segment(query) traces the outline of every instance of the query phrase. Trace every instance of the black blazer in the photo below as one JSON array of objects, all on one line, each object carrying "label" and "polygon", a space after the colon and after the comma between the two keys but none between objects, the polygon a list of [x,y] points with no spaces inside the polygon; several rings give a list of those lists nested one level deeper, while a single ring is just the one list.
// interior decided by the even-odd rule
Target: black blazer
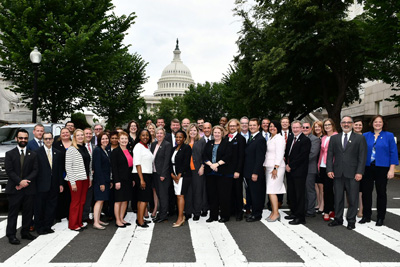
[{"label": "black blazer", "polygon": [[105,185],[106,183],[110,183],[111,179],[110,180],[111,174],[111,163],[110,158],[111,154],[111,150],[108,146],[105,153],[102,148],[98,146],[93,150],[92,159],[92,168],[94,172],[93,175],[93,182],[100,185]]},{"label": "black blazer", "polygon": [[[132,138],[128,132],[128,140],[127,149],[130,151],[131,155],[134,148],[135,144],[134,146],[135,139]],[[138,137],[139,136],[135,137],[138,138]]]},{"label": "black blazer", "polygon": [[286,164],[288,164],[291,169],[291,175],[297,177],[306,176],[308,172],[309,156],[311,148],[311,142],[309,138],[302,133],[301,133],[298,138],[295,144],[293,144],[292,150],[289,156],[290,148],[294,139],[294,134],[290,135],[287,140],[287,143],[285,153],[285,160]]},{"label": "black blazer", "polygon": [[[157,174],[161,177],[169,177],[171,172],[170,169],[170,163],[172,152],[172,146],[169,142],[164,139],[160,146],[154,159],[154,162]],[[150,148],[151,153],[154,153],[154,151],[156,147],[158,142],[153,142]]]},{"label": "black blazer", "polygon": [[113,182],[116,183],[123,181],[128,182],[132,181],[132,168],[134,167],[128,167],[128,162],[123,151],[122,151],[121,147],[117,147],[112,151],[111,156],[111,163],[113,179]]},{"label": "black blazer", "polygon": [[259,176],[265,176],[263,165],[267,148],[267,144],[265,139],[262,135],[261,130],[253,139],[246,144],[245,153],[245,159],[244,163],[243,176],[248,179],[251,179],[253,173]]},{"label": "black blazer", "polygon": [[50,166],[45,148],[45,146],[42,146],[36,151],[38,160],[38,168],[39,166],[38,172],[36,188],[37,188],[37,192],[47,192],[51,190],[55,190],[55,191],[59,192],[59,186],[63,184],[63,166],[62,161],[63,157],[61,152],[53,147],[52,148],[52,168]]},{"label": "black blazer", "polygon": [[[14,194],[22,192],[28,195],[36,194],[36,180],[38,172],[38,164],[37,155],[34,151],[26,150],[26,153],[22,170],[22,178],[20,178],[21,173],[20,154],[17,147],[5,153],[5,169],[8,176],[8,180],[6,188],[6,194]],[[28,186],[18,191],[15,187],[24,179],[31,181]]]},{"label": "black blazer", "polygon": [[225,137],[227,140],[232,148],[232,159],[228,172],[230,174],[234,174],[232,173],[237,172],[241,174],[243,173],[244,159],[246,144],[246,139],[239,133],[237,133],[235,137],[229,142],[229,136]]},{"label": "black blazer", "polygon": [[[192,150],[190,146],[186,144],[182,144],[182,145],[177,153],[175,157],[175,164],[176,174],[177,176],[180,172],[181,173],[181,177],[191,177],[192,175],[190,165],[191,158],[192,154]],[[175,146],[172,151],[171,157],[175,150],[176,150],[177,146]],[[172,173],[173,172],[172,163],[170,160],[171,172]]]},{"label": "black blazer", "polygon": [[164,139],[168,142],[174,147],[176,145],[172,144],[172,134],[170,133],[166,133],[165,138]]},{"label": "black blazer", "polygon": [[[217,152],[216,161],[217,163],[220,159],[226,163],[218,167],[218,173],[223,174],[229,174],[230,166],[228,166],[232,164],[232,147],[227,139],[224,138],[218,147]],[[212,152],[214,145],[215,140],[210,140],[206,145],[203,154],[203,162],[212,161]],[[205,166],[205,171],[204,169],[205,174],[212,172],[212,170],[206,163]]]},{"label": "black blazer", "polygon": [[61,159],[61,163],[60,164],[62,169],[63,177],[64,178],[66,173],[65,166],[65,161],[66,151],[67,151],[63,144],[61,140],[59,140],[54,142],[52,147],[56,149],[60,152]]}]

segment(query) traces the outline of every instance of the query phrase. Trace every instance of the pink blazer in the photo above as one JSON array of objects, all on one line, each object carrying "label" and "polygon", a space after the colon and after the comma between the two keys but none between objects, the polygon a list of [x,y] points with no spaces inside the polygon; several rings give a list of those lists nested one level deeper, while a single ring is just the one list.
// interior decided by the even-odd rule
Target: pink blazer
[{"label": "pink blazer", "polygon": [[[318,163],[318,171],[319,171],[322,159],[323,158],[324,158],[324,162],[326,165],[327,155],[328,149],[330,140],[327,141],[325,145],[325,142],[328,136],[326,134],[324,137],[323,135],[321,142],[321,146],[319,158]],[[338,134],[337,132],[334,132],[331,136]]]}]

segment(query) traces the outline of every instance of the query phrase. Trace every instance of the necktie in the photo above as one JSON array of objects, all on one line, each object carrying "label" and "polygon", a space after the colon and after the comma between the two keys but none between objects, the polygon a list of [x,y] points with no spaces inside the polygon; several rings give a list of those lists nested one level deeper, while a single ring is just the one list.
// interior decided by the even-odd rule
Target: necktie
[{"label": "necktie", "polygon": [[51,169],[52,167],[52,162],[51,151],[49,148],[47,151],[47,156]]},{"label": "necktie", "polygon": [[266,133],[265,136],[266,141],[268,141],[268,133]]},{"label": "necktie", "polygon": [[25,150],[21,149],[20,161],[21,165],[20,178],[22,178],[22,174],[24,161],[25,155],[24,156],[24,151]]},{"label": "necktie", "polygon": [[92,153],[90,143],[87,144],[89,152]]},{"label": "necktie", "polygon": [[253,137],[253,135],[250,135],[250,137],[248,141],[248,142],[252,141]]},{"label": "necktie", "polygon": [[233,138],[233,134],[228,134],[229,139],[230,138]]},{"label": "necktie", "polygon": [[285,143],[287,143],[287,132],[285,130],[284,133]]},{"label": "necktie", "polygon": [[42,140],[39,140],[38,143],[39,143],[39,147],[42,147],[43,145],[43,144]]},{"label": "necktie", "polygon": [[348,139],[347,134],[346,132],[344,137],[343,144],[343,149],[345,149],[348,142]]},{"label": "necktie", "polygon": [[297,140],[297,136],[296,138],[295,136],[291,146],[289,153],[290,156],[291,152],[291,151],[293,147]]}]

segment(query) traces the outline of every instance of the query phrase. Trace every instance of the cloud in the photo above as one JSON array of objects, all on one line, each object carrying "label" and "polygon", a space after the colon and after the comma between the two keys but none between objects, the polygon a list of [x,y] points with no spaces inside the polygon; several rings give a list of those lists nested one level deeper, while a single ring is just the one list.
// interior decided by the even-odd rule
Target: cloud
[{"label": "cloud", "polygon": [[213,82],[220,81],[223,75],[227,70],[237,52],[236,42],[241,25],[241,20],[233,15],[234,1],[216,1],[204,0],[200,1],[186,0],[148,0],[144,1],[132,0],[113,0],[115,7],[114,11],[117,15],[128,14],[135,12],[136,16],[135,23],[129,30],[123,43],[131,45],[130,52],[137,52],[149,64],[146,70],[149,80],[144,86],[146,95],[152,95],[157,88],[157,82],[161,75],[162,70],[172,61],[176,38],[179,38],[180,51],[182,51],[181,58],[183,62],[191,71],[195,83]]}]

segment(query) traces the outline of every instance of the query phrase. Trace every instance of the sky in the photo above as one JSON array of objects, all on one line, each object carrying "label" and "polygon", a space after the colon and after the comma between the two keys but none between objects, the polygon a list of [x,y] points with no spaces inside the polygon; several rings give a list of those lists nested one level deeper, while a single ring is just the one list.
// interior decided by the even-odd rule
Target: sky
[{"label": "sky", "polygon": [[236,43],[241,25],[241,19],[233,15],[234,0],[113,0],[115,14],[119,16],[135,12],[136,16],[135,23],[127,32],[129,34],[125,37],[124,44],[131,45],[129,49],[131,53],[137,52],[148,64],[145,72],[149,78],[147,83],[143,86],[145,90],[144,95],[152,95],[157,88],[157,82],[161,75],[162,71],[172,60],[177,38],[179,38],[179,47],[181,51],[181,60],[191,71],[195,83],[214,82],[219,82],[227,71],[238,50]]}]

